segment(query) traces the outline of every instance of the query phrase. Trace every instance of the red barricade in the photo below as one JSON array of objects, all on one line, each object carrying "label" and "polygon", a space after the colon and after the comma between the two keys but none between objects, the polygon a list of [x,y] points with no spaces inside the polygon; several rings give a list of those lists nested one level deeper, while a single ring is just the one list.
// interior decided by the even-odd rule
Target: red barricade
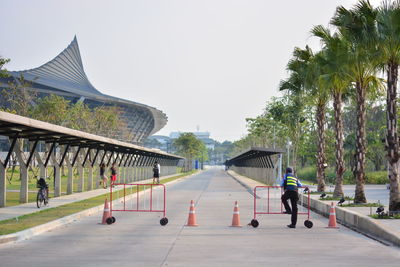
[{"label": "red barricade", "polygon": [[[116,199],[119,201],[113,204],[113,201],[110,201],[110,220],[107,219],[107,223],[110,224],[115,222],[115,217],[112,216],[113,212],[158,212],[163,213],[163,217],[160,221],[160,224],[164,226],[168,223],[168,219],[166,217],[166,189],[165,185],[161,184],[138,184],[112,183],[110,187],[110,199],[113,200],[113,186],[123,186],[122,190],[120,189],[116,192],[114,192],[114,197],[116,193],[117,195]],[[123,196],[120,196],[120,192],[122,192]]]},{"label": "red barricade", "polygon": [[[283,187],[279,186],[256,186],[253,193],[254,199],[254,215],[253,219],[250,224],[254,227],[258,227],[259,223],[257,220],[257,215],[272,214],[284,214],[284,207],[282,202],[281,197],[283,193]],[[303,223],[308,228],[312,228],[313,224],[310,220],[310,192],[308,189],[306,193],[307,199],[307,204],[303,206],[303,195],[299,194],[299,198],[300,206],[299,210],[298,215],[307,215],[307,220]],[[305,206],[306,210],[302,212],[300,209]]]}]

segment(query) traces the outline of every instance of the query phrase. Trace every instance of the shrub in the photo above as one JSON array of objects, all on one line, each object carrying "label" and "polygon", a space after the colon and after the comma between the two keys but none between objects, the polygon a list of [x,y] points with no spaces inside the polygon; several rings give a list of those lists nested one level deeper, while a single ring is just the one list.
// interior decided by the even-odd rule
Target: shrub
[{"label": "shrub", "polygon": [[[366,184],[384,184],[388,183],[387,172],[385,171],[374,171],[372,172],[366,172]],[[317,184],[316,177],[316,166],[308,166],[297,171],[297,175],[301,181],[309,181]],[[326,184],[335,184],[336,175],[334,167],[326,168]],[[344,174],[344,179],[343,184],[355,184],[355,179],[353,174],[351,170],[347,170]]]}]

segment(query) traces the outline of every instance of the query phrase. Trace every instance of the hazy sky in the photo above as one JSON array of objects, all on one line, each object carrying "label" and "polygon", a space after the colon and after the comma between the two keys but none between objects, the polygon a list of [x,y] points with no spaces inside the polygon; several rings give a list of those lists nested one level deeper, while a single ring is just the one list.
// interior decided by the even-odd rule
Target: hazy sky
[{"label": "hazy sky", "polygon": [[[217,140],[237,140],[246,133],[245,118],[254,117],[262,113],[266,102],[272,96],[279,95],[277,88],[279,81],[287,76],[285,67],[295,46],[305,47],[306,43],[318,48],[318,41],[310,37],[309,31],[315,25],[328,23],[338,5],[349,7],[357,2],[352,0],[288,0],[284,1],[254,0],[243,1],[225,0],[144,0],[136,1],[64,0],[33,1],[27,0],[0,0],[1,21],[0,26],[0,55],[12,60],[5,67],[10,70],[20,70],[38,67],[56,56],[77,36],[86,74],[93,85],[103,93],[153,106],[165,112],[169,118],[167,126],[157,133],[167,135],[172,131],[195,131],[198,125],[201,131],[211,131],[211,137]],[[370,1],[377,4],[381,1]]]}]

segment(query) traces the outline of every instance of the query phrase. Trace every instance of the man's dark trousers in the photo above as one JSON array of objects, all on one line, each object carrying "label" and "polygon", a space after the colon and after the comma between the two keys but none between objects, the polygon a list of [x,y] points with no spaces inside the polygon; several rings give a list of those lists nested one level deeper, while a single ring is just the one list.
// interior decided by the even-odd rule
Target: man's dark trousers
[{"label": "man's dark trousers", "polygon": [[[290,190],[286,190],[284,194],[283,194],[281,198],[285,208],[286,212],[291,212],[291,223],[292,225],[296,225],[297,221],[297,215],[298,211],[297,204],[298,199],[299,199],[297,191]],[[290,207],[287,200],[290,199],[292,209]]]}]

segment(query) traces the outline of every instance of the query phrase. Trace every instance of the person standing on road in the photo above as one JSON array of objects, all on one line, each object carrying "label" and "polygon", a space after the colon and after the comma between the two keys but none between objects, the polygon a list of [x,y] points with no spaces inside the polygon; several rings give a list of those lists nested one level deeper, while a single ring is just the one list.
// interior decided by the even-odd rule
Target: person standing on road
[{"label": "person standing on road", "polygon": [[107,180],[108,180],[106,175],[105,174],[105,163],[101,163],[103,164],[100,164],[100,185],[103,184],[103,188],[106,189],[107,187],[107,183],[108,185]]},{"label": "person standing on road", "polygon": [[159,184],[160,170],[160,163],[159,165],[157,161],[156,160],[153,166],[153,185],[155,181],[156,178],[157,184]]},{"label": "person standing on road", "polygon": [[117,178],[117,171],[115,165],[115,163],[113,163],[111,169],[111,179],[112,183],[116,182]]},{"label": "person standing on road", "polygon": [[[287,225],[287,227],[292,228],[296,228],[298,208],[297,207],[297,201],[299,200],[298,191],[298,187],[302,187],[302,185],[298,178],[293,174],[293,171],[291,167],[287,167],[286,172],[281,185],[284,189],[284,193],[281,198],[281,199],[286,211],[284,212],[287,214],[291,214],[291,224]],[[291,208],[288,203],[288,199],[290,199],[291,204]]]}]

